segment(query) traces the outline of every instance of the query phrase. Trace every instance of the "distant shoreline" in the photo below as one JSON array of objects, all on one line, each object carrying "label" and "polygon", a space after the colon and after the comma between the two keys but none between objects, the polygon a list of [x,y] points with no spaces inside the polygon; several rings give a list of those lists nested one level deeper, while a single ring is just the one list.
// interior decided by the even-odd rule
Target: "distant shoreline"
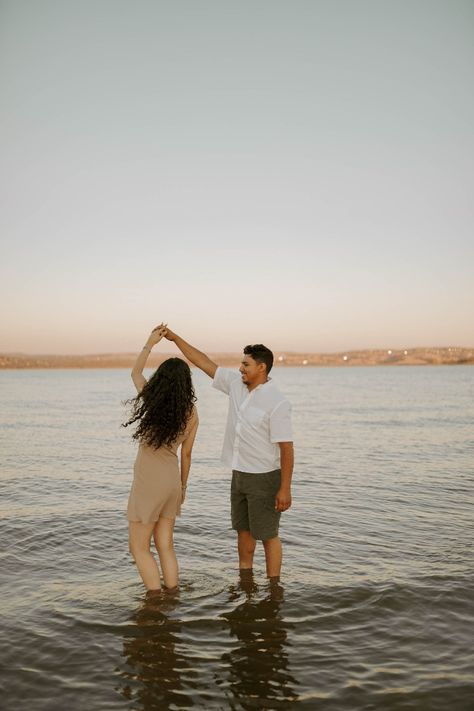
[{"label": "distant shoreline", "polygon": [[[315,366],[319,367],[332,366],[348,367],[352,366],[403,365],[447,365],[474,364],[474,348],[454,347],[427,348],[362,350],[333,353],[275,352],[275,366]],[[17,353],[19,354],[0,354],[0,369],[74,369],[131,368],[136,358],[136,353],[115,354],[67,355],[32,355]],[[237,366],[240,362],[240,354],[232,353],[209,353],[210,357],[221,365],[230,367]],[[164,360],[177,354],[155,352],[149,357],[147,367],[156,367]]]}]

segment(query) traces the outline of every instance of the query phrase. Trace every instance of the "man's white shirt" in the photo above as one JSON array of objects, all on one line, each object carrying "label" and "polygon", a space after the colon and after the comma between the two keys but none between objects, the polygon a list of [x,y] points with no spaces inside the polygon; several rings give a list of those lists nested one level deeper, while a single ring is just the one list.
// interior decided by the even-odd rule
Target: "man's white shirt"
[{"label": "man's white shirt", "polygon": [[279,442],[289,442],[293,440],[291,422],[291,406],[270,379],[266,383],[259,385],[250,392],[242,380],[240,373],[218,366],[212,385],[229,396],[229,407],[222,456],[223,463],[235,470],[243,472],[260,473],[272,471],[280,467],[280,455]]}]

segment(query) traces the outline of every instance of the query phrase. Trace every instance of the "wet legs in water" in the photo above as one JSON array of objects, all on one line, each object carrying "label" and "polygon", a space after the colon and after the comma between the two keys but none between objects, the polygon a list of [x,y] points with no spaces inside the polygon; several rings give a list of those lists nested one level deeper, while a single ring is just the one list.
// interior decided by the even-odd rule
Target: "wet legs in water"
[{"label": "wet legs in water", "polygon": [[[280,539],[277,535],[276,537],[263,541],[265,556],[267,577],[271,580],[279,581],[282,558],[282,548]],[[249,531],[243,530],[238,532],[238,542],[239,566],[240,570],[252,569],[253,564],[253,560],[256,544],[256,540]]]},{"label": "wet legs in water", "polygon": [[150,550],[150,543],[153,536],[160,560],[165,587],[169,589],[176,589],[178,582],[178,566],[173,544],[174,519],[161,518],[156,522],[146,524],[139,522],[129,522],[129,549],[134,559],[144,584],[147,590],[160,590],[161,586],[159,569],[155,558]]},{"label": "wet legs in water", "polygon": [[154,528],[153,534],[155,544],[160,560],[164,583],[165,588],[170,592],[177,589],[179,578],[178,564],[174,547],[173,536],[174,526],[175,520],[166,518],[160,517]]}]

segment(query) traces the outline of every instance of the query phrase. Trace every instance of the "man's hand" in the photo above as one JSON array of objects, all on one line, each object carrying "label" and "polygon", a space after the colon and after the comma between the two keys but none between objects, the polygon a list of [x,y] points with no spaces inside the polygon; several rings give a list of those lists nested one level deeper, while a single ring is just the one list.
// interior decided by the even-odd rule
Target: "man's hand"
[{"label": "man's hand", "polygon": [[291,495],[291,490],[288,488],[280,488],[276,495],[275,504],[275,509],[281,512],[285,511],[290,507],[292,502]]},{"label": "man's hand", "polygon": [[170,341],[175,341],[177,336],[176,335],[170,328],[166,327],[166,331],[164,333],[165,338]]},{"label": "man's hand", "polygon": [[280,512],[285,511],[291,506],[291,484],[293,469],[294,458],[293,443],[292,441],[279,442],[280,454],[281,478],[279,491],[277,493],[275,501],[275,509]]}]

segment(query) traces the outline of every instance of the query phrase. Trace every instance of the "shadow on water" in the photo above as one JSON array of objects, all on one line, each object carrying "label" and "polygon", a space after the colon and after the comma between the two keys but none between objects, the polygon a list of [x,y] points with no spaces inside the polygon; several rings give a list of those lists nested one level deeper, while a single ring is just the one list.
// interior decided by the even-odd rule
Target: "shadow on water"
[{"label": "shadow on water", "polygon": [[[213,670],[207,680],[209,685],[203,695],[203,679],[196,669],[196,656],[186,640],[188,625],[196,624],[177,617],[180,604],[179,596],[158,595],[146,598],[130,617],[131,624],[123,640],[123,659],[120,671],[121,682],[118,691],[129,704],[128,708],[143,711],[200,707],[226,709],[282,709],[298,699],[297,682],[289,671],[289,651],[288,632],[291,626],[282,617],[283,588],[279,585],[268,586],[264,597],[253,579],[242,580],[230,586],[225,593],[224,608],[234,607],[213,620],[203,620],[203,637],[200,652],[200,663]],[[204,630],[218,626],[225,644],[214,638],[208,639]]]},{"label": "shadow on water", "polygon": [[242,591],[246,596],[245,601],[228,613],[224,613],[221,617],[228,622],[230,632],[237,642],[235,648],[221,656],[220,670],[226,670],[227,697],[230,708],[255,709],[271,709],[288,708],[288,704],[299,699],[296,691],[297,681],[291,674],[289,668],[289,650],[288,631],[291,625],[284,620],[281,610],[284,594],[283,586],[276,584],[270,584],[266,598],[257,598],[258,588],[253,577],[241,578],[237,586],[229,587],[229,602],[241,597]]}]

